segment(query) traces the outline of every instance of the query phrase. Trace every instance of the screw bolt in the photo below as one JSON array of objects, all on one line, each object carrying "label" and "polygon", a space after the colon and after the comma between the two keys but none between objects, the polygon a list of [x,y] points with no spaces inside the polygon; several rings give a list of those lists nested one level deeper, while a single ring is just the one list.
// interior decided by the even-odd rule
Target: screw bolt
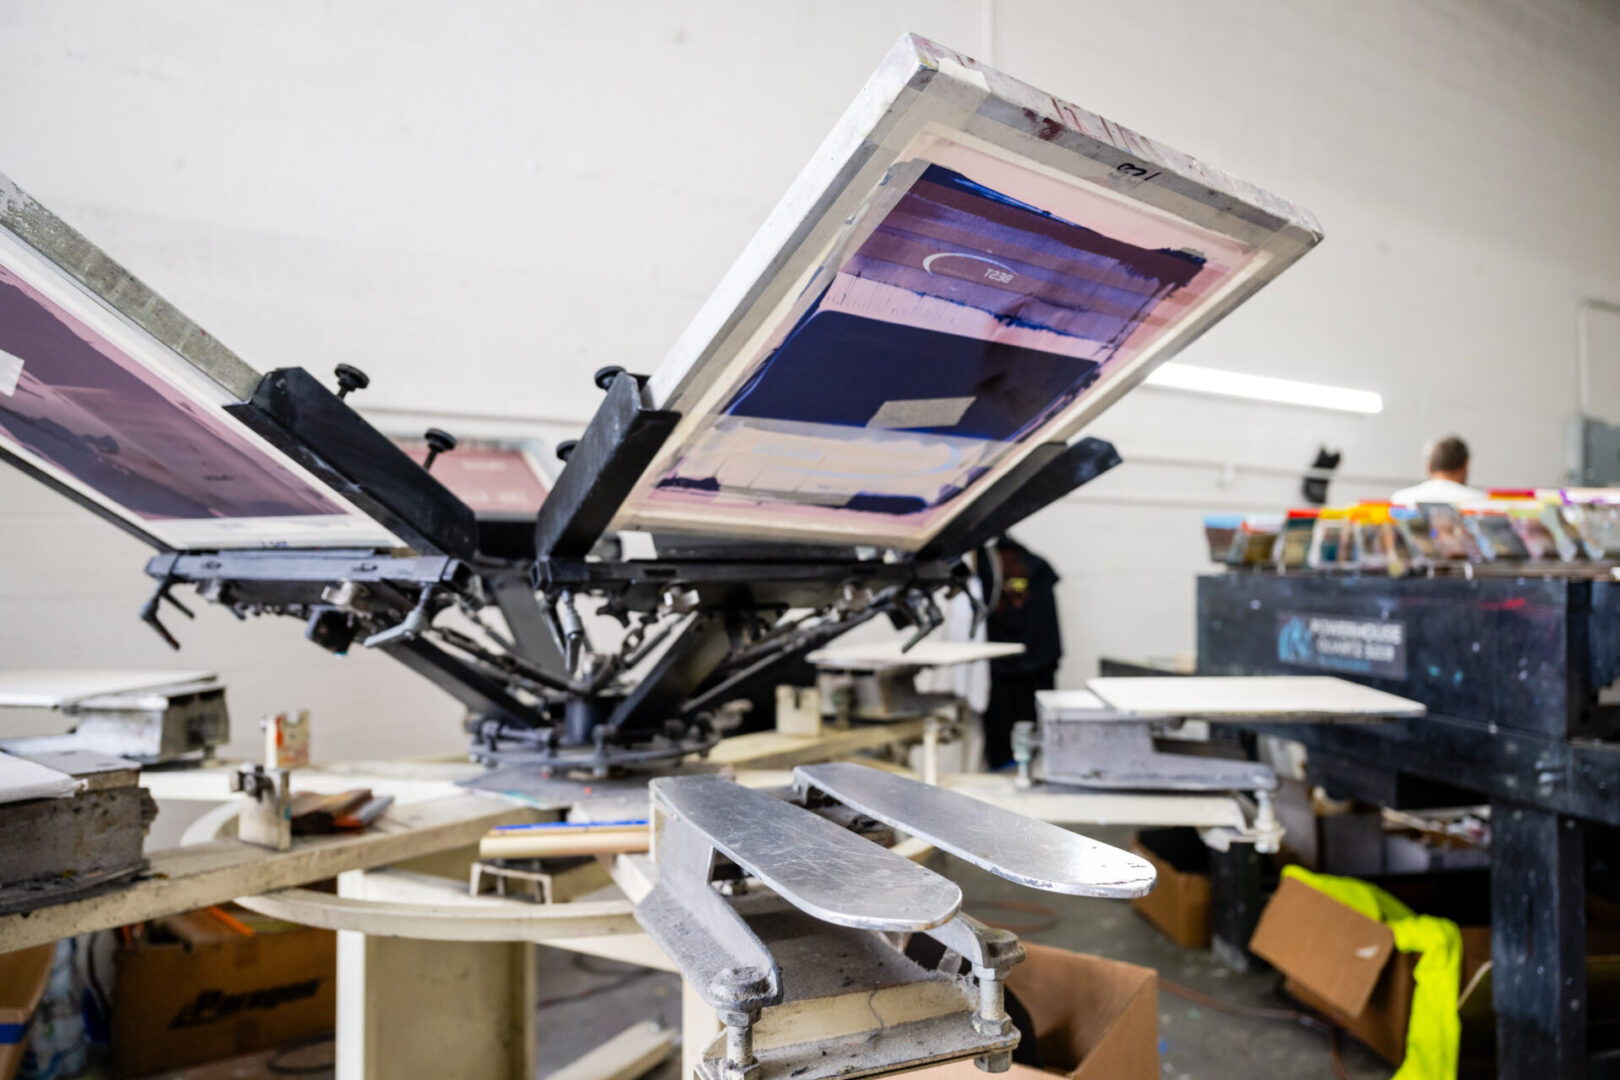
[{"label": "screw bolt", "polygon": [[[758,1010],[740,1010],[722,1009],[717,1011],[719,1018],[725,1026],[725,1056],[720,1066],[720,1072],[724,1080],[757,1080],[762,1069],[753,1051],[753,1036],[752,1025],[758,1017]],[[722,975],[722,980],[726,976],[739,969],[733,969]],[[738,988],[744,984],[739,981]]]},{"label": "screw bolt", "polygon": [[1004,1009],[1004,983],[994,968],[976,968],[974,972],[977,978],[979,990],[979,1005],[973,1020],[974,1029],[984,1036],[1006,1034],[1011,1022]]},{"label": "screw bolt", "polygon": [[342,401],[351,391],[362,390],[369,386],[369,377],[361,370],[351,365],[344,363],[340,363],[334,369],[339,387],[338,398]]},{"label": "screw bolt", "polygon": [[430,470],[439,454],[453,450],[458,445],[455,437],[449,433],[437,428],[428,428],[424,434],[424,438],[429,448],[426,458],[423,464],[424,470]]},{"label": "screw bolt", "polygon": [[975,1065],[982,1071],[989,1073],[1003,1073],[1009,1071],[1012,1063],[1012,1052],[1009,1050],[980,1055],[974,1059]]}]

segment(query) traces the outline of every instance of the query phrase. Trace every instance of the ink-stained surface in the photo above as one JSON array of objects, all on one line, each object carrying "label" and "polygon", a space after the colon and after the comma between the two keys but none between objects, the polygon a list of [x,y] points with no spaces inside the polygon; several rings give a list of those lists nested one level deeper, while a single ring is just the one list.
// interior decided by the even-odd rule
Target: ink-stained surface
[{"label": "ink-stained surface", "polygon": [[1321,239],[1308,212],[924,39],[908,36],[899,43],[649,382],[648,404],[682,413],[681,422],[621,510],[616,527],[916,549],[1039,444],[1069,440],[1102,410]]},{"label": "ink-stained surface", "polygon": [[[658,481],[649,503],[707,508],[761,506],[807,521],[831,511],[887,515],[924,529],[1017,445],[1059,416],[1092,387],[1103,369],[1139,353],[1194,298],[1225,278],[1246,253],[1207,237],[1163,229],[1080,189],[1049,194],[1050,210],[1008,194],[1011,166],[935,140],[920,161],[921,173],[739,389]],[[933,161],[950,159],[1004,185],[1002,190]],[[1197,248],[1164,246],[1190,237],[1203,241]]]},{"label": "ink-stained surface", "polygon": [[0,400],[0,433],[147,522],[175,519],[302,516],[339,514],[339,506],[260,453],[218,419],[138,365],[106,339],[0,265],[0,351],[12,358],[18,377]]},{"label": "ink-stained surface", "polygon": [[[400,546],[397,538],[224,412],[237,397],[210,370],[136,322],[136,313],[150,318],[161,301],[87,242],[0,176],[0,231],[0,450],[41,472],[90,506],[124,523],[157,544],[181,550],[273,546]],[[195,343],[212,341],[193,324],[162,304],[164,326],[183,327]],[[230,355],[231,375],[250,387],[258,375]],[[16,231],[19,224],[65,263],[59,264]]]}]

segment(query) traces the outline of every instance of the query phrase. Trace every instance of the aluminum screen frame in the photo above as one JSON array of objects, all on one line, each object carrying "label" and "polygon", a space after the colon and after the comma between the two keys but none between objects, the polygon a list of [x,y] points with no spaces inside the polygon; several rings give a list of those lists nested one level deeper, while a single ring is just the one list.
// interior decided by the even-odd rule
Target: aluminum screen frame
[{"label": "aluminum screen frame", "polygon": [[[961,510],[1040,444],[1067,441],[1151,372],[1319,242],[1322,231],[1306,210],[920,37],[908,34],[897,44],[647,383],[647,405],[681,412],[682,420],[613,520],[613,528],[918,550]],[[942,164],[1000,197],[1085,231],[1108,235],[1042,204],[1047,196],[1122,209],[1150,230],[1185,237],[1193,247],[1236,255],[1241,259],[1189,299],[1171,325],[1159,326],[1123,359],[1112,352],[1065,403],[1014,432],[989,463],[949,464],[971,479],[924,508],[909,512],[873,499],[832,505],[801,489],[782,502],[755,497],[769,486],[727,488],[721,469],[782,474],[796,469],[817,484],[824,461],[840,468],[854,458],[821,455],[814,441],[825,436],[773,418],[752,427],[733,410],[824,310],[819,307],[848,271],[930,167]],[[881,432],[912,422],[930,438],[963,418],[951,412],[963,399],[935,393],[922,379],[909,399],[885,401],[863,428],[846,426],[832,436],[832,454],[854,454],[880,474],[903,441]],[[985,183],[951,163],[988,161],[1033,197]],[[808,454],[817,464],[784,470],[746,456],[756,448],[761,457]],[[939,339],[920,343],[918,357],[936,355]],[[832,482],[826,500],[843,499],[849,488]],[[833,334],[820,347],[833,351],[841,340]],[[907,469],[933,467],[919,457]]]}]

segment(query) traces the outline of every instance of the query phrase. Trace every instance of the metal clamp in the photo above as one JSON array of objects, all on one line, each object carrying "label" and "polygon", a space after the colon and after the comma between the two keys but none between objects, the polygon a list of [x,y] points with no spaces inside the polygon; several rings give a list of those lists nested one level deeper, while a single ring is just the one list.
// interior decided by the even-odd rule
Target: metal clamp
[{"label": "metal clamp", "polygon": [[244,796],[238,817],[237,836],[241,841],[274,850],[285,851],[291,849],[291,812],[290,771],[282,768],[267,769],[263,764],[241,765],[230,776],[230,789]]},{"label": "metal clamp", "polygon": [[709,884],[718,856],[714,842],[682,817],[664,814],[657,836],[659,883],[636,907],[635,918],[673,961],[705,1002],[715,1009],[726,1029],[726,1050],[721,1065],[722,1080],[754,1080],[760,1072],[754,1053],[752,1030],[764,1007],[782,1002],[781,972],[774,958],[734,908]]},{"label": "metal clamp", "polygon": [[[1252,843],[1262,855],[1279,851],[1284,830],[1276,818],[1273,793],[1279,784],[1274,770],[1266,763],[1201,757],[1159,751],[1153,743],[1154,728],[1168,723],[1165,717],[1149,717],[1108,708],[1097,700],[1095,707],[1065,710],[1064,714],[1039,704],[1039,728],[1024,721],[1014,727],[1013,748],[1018,769],[1016,786],[1026,789],[1034,784],[1033,763],[1040,756],[1046,781],[1105,791],[1163,791],[1177,793],[1228,792],[1244,807],[1245,827],[1200,828],[1201,839],[1212,849],[1224,852],[1232,842]],[[1252,812],[1238,793],[1252,794],[1254,804]]]},{"label": "metal clamp", "polygon": [[[924,932],[969,963],[978,986],[978,1005],[972,1023],[977,1033],[990,1037],[1002,1037],[1018,1033],[1005,1009],[1005,980],[1013,967],[1024,960],[1026,952],[1014,933],[992,928],[965,914],[960,914],[948,924]],[[1012,1061],[1012,1050],[1004,1050],[981,1055],[974,1060],[981,1070],[993,1073],[1009,1071]]]}]

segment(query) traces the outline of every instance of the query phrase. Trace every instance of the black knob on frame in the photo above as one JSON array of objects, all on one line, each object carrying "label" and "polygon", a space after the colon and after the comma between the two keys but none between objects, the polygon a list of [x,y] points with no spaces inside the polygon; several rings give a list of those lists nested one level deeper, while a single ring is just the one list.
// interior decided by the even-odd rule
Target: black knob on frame
[{"label": "black knob on frame", "polygon": [[369,377],[361,370],[351,365],[344,363],[339,363],[334,369],[339,387],[338,396],[340,400],[346,397],[350,392],[367,388],[369,384]]},{"label": "black knob on frame", "polygon": [[456,438],[449,433],[437,428],[428,428],[424,434],[424,439],[430,449],[423,464],[424,469],[430,470],[435,460],[439,454],[455,449],[457,442]]},{"label": "black knob on frame", "polygon": [[555,448],[555,454],[559,461],[567,462],[569,458],[579,443],[579,439],[570,439],[559,442]]}]

